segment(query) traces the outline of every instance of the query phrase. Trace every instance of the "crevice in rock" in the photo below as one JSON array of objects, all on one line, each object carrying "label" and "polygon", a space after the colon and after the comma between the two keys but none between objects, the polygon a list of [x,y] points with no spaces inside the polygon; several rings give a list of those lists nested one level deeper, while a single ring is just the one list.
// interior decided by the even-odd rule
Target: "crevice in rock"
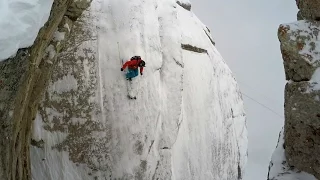
[{"label": "crevice in rock", "polygon": [[[176,142],[178,138],[179,133],[181,124],[183,121],[183,98],[182,98],[180,106],[181,108],[180,110],[180,114],[177,125],[177,133],[175,139],[175,140],[171,146],[172,147],[173,147]],[[180,88],[181,93],[183,92],[184,78],[183,73],[182,71],[181,78],[181,82],[180,80],[181,84],[181,90]],[[171,149],[171,148],[167,148],[170,149]]]},{"label": "crevice in rock", "polygon": [[176,64],[181,67],[184,68],[184,65],[178,61],[174,58],[173,58]]},{"label": "crevice in rock", "polygon": [[[213,45],[215,46],[215,43],[209,35],[205,30],[204,31],[207,36]],[[209,30],[209,29],[208,29]],[[210,31],[209,32],[210,32]]]},{"label": "crevice in rock", "polygon": [[209,28],[207,26],[206,28],[210,34],[210,32],[211,32]]},{"label": "crevice in rock", "polygon": [[152,139],[151,144],[149,147],[148,154],[149,154],[154,143],[154,139],[153,141]]},{"label": "crevice in rock", "polygon": [[179,1],[176,1],[177,4],[185,9],[189,11],[191,11],[191,4],[189,3],[183,3]]},{"label": "crevice in rock", "polygon": [[[241,180],[242,179],[242,175],[240,165],[238,162],[238,168],[237,166],[238,174],[238,180]],[[239,155],[240,157],[240,154]]]},{"label": "crevice in rock", "polygon": [[33,139],[31,139],[31,145],[35,146],[39,148],[43,148],[44,147],[44,143],[43,139],[42,139],[38,141],[37,141]]},{"label": "crevice in rock", "polygon": [[161,149],[163,150],[172,149],[168,147],[163,147]]},{"label": "crevice in rock", "polygon": [[178,132],[180,129],[180,125],[181,127],[182,120],[178,122],[178,127],[177,125],[178,128]]},{"label": "crevice in rock", "polygon": [[152,177],[152,180],[155,180],[155,176],[160,165],[160,161],[158,159],[157,163],[154,173]]},{"label": "crevice in rock", "polygon": [[304,82],[309,83],[309,81],[311,81],[306,78],[298,80],[293,79],[289,79],[293,82],[296,83]]},{"label": "crevice in rock", "polygon": [[237,144],[238,154],[238,161],[237,159],[238,163],[237,161],[238,167],[237,165],[238,176],[238,180],[242,180],[242,174],[240,164],[241,160],[240,156],[241,158],[240,150],[238,142],[235,144]]},{"label": "crevice in rock", "polygon": [[233,112],[233,109],[231,107],[231,114],[232,118],[235,118],[235,116]]},{"label": "crevice in rock", "polygon": [[194,46],[193,46],[189,44],[181,44],[182,49],[195,52],[200,53],[207,53],[207,50]]}]

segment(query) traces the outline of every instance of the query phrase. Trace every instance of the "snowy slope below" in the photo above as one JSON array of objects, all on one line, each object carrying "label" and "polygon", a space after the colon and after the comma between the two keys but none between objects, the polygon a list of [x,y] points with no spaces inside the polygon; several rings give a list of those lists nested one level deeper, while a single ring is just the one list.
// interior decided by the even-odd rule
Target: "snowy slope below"
[{"label": "snowy slope below", "polygon": [[289,166],[286,160],[284,146],[284,137],[283,128],[279,135],[278,143],[276,149],[273,154],[272,157],[269,167],[268,180],[317,180],[314,176],[302,171],[297,170],[296,168],[292,167]]},{"label": "snowy slope below", "polygon": [[8,58],[14,56],[18,49],[28,47],[33,44],[40,29],[45,23],[48,20],[53,0],[30,0],[26,1],[18,0],[1,0],[0,5],[0,61]]},{"label": "snowy slope below", "polygon": [[[146,0],[94,0],[79,22],[83,24],[84,34],[74,33],[76,48],[71,47],[61,55],[61,60],[48,89],[39,113],[34,124],[33,140],[45,143],[41,146],[33,146],[31,150],[33,180],[49,179],[69,180],[88,179],[175,179],[179,180],[198,179],[211,179],[228,180],[242,179],[247,157],[247,133],[243,103],[237,84],[230,70],[208,37],[207,29],[192,12],[185,9],[172,0]],[[121,59],[127,60],[134,55],[139,55],[147,62],[143,77],[139,76],[133,80],[133,93],[137,96],[137,100],[127,99],[127,89],[124,74],[120,71]],[[183,49],[181,45],[189,45],[206,51],[200,53],[192,50],[196,48]]]}]

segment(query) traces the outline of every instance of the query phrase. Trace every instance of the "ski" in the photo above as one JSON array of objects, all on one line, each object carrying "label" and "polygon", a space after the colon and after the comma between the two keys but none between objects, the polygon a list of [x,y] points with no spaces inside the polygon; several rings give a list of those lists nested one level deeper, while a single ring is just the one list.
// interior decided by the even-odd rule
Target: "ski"
[{"label": "ski", "polygon": [[[133,100],[137,99],[136,96],[130,94],[132,94],[132,79],[128,80],[129,79],[126,79],[127,83],[126,81],[127,90],[127,94],[128,92],[127,97],[130,99],[135,99]],[[120,59],[120,50],[119,53],[119,57],[121,65],[121,67],[124,63],[124,61],[121,57]],[[118,51],[119,49],[119,42],[118,44]]]},{"label": "ski", "polygon": [[132,81],[128,80],[127,81],[127,90],[128,94],[127,95],[129,99],[136,99],[136,96],[132,95]]}]

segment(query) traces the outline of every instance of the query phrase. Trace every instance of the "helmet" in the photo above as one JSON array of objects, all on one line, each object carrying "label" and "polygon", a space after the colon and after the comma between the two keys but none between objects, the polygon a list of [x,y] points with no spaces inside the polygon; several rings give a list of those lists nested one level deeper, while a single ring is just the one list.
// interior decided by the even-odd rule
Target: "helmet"
[{"label": "helmet", "polygon": [[145,61],[141,60],[140,64],[139,62],[139,67],[145,67]]}]

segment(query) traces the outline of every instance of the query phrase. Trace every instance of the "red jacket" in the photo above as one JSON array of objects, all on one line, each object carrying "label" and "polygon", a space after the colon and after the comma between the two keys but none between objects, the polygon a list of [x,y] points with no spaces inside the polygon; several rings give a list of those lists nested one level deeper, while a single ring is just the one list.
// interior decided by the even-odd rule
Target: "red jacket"
[{"label": "red jacket", "polygon": [[[124,63],[122,68],[124,69],[128,66],[129,69],[136,69],[140,66],[137,65],[142,61],[140,60],[129,60],[125,63]],[[140,67],[140,73],[144,72],[143,71],[143,67]]]}]

